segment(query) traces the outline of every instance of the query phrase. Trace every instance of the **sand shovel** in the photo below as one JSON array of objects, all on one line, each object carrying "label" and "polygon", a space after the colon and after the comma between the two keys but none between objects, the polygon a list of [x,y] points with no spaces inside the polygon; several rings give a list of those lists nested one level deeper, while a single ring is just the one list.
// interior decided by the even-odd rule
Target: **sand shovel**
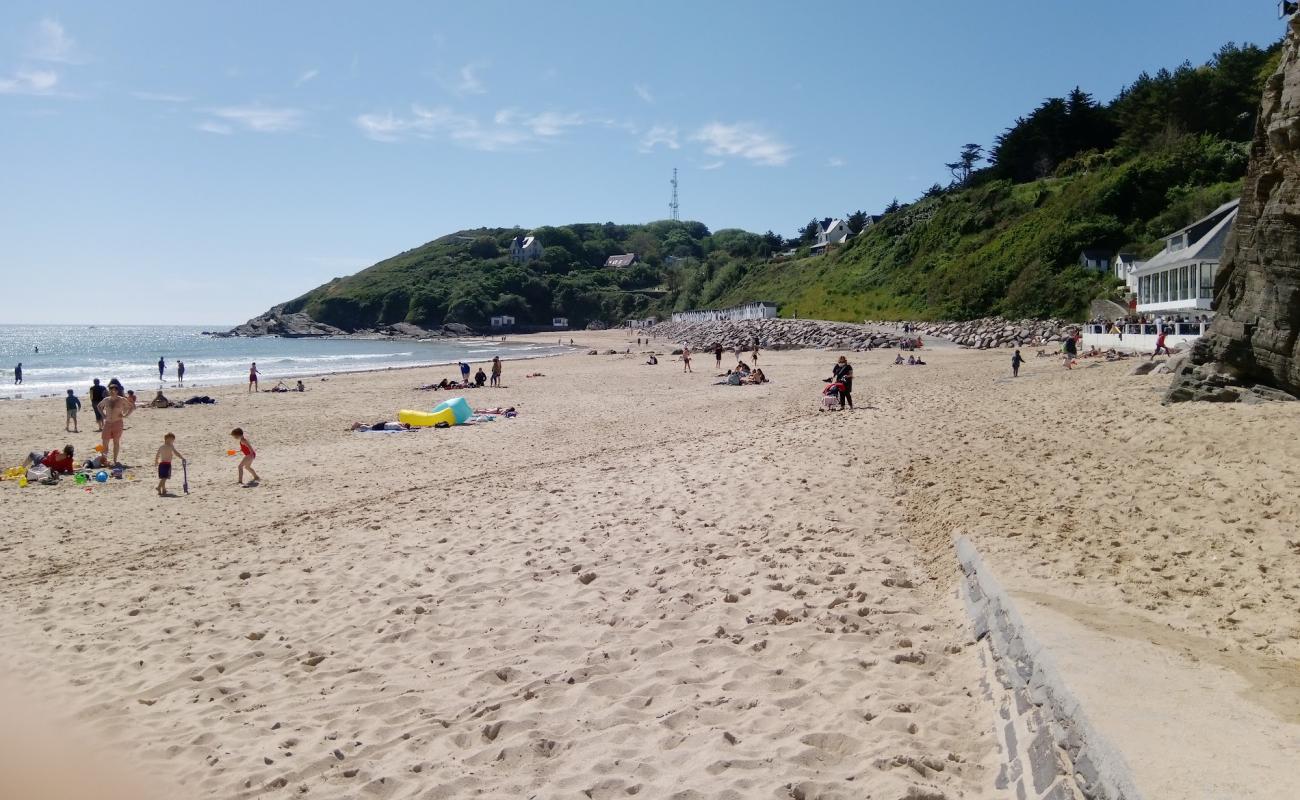
[{"label": "sand shovel", "polygon": [[185,494],[189,494],[188,478],[187,469],[187,461],[182,458],[183,480],[183,490]]}]

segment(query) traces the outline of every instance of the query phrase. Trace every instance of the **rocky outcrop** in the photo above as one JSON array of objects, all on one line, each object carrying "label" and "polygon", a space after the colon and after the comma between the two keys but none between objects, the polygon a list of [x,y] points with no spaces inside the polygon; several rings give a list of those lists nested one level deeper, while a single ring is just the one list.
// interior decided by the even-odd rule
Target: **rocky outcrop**
[{"label": "rocky outcrop", "polygon": [[446,337],[474,336],[475,332],[468,326],[457,323],[448,323],[435,330],[429,330],[413,324],[402,322],[384,326],[374,330],[347,331],[319,322],[302,312],[286,313],[283,304],[226,332],[203,332],[207,335],[221,338],[230,337],[251,337],[272,336],[286,338],[298,338],[332,336],[347,336],[353,338],[396,338],[419,339]]},{"label": "rocky outcrop", "polygon": [[761,348],[774,350],[785,349],[820,348],[843,350],[860,350],[897,347],[904,338],[902,334],[887,333],[866,325],[811,320],[766,319],[754,320],[702,322],[667,322],[655,326],[649,330],[655,337],[687,344],[700,350],[721,344],[724,348],[747,350],[757,341]]},{"label": "rocky outcrop", "polygon": [[1036,345],[1062,341],[1067,331],[1078,330],[1078,324],[1056,319],[1038,320],[1029,319],[1014,321],[999,317],[991,317],[959,322],[946,321],[932,322],[887,322],[867,323],[878,326],[892,326],[900,329],[906,323],[917,336],[941,338],[963,346],[982,349]]},{"label": "rocky outcrop", "polygon": [[1300,393],[1300,155],[1300,15],[1291,18],[1279,68],[1266,82],[1251,150],[1251,156],[1239,212],[1215,289],[1216,316],[1207,334],[1192,348],[1193,365],[1179,372],[1166,397],[1167,401],[1228,399],[1229,393],[1241,397],[1243,392],[1223,390],[1263,386],[1293,394]]}]

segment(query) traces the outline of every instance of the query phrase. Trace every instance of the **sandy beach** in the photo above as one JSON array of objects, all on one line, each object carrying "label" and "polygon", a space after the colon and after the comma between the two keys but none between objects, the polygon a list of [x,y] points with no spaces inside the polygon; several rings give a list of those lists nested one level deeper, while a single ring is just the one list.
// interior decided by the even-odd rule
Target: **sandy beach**
[{"label": "sandy beach", "polygon": [[[84,488],[0,485],[8,528],[0,543],[0,668],[56,719],[68,716],[165,797],[348,797],[953,798],[999,797],[996,713],[977,688],[988,678],[954,589],[953,534],[968,534],[1021,580],[1197,638],[1237,659],[1295,665],[1300,657],[1300,512],[1293,498],[1300,411],[1295,405],[1160,407],[1164,377],[1128,377],[1129,364],[1088,364],[1067,373],[1055,359],[1033,359],[1012,382],[1007,351],[926,350],[927,367],[892,367],[895,351],[847,354],[856,368],[855,413],[818,413],[818,394],[837,354],[814,351],[763,352],[760,365],[774,382],[762,387],[716,386],[712,354],[697,354],[691,375],[670,355],[651,367],[623,331],[574,335],[579,345],[633,352],[507,363],[503,388],[465,392],[474,407],[515,406],[518,418],[411,434],[348,433],[351,422],[393,419],[399,408],[428,408],[447,395],[412,388],[453,374],[453,367],[345,375],[307,382],[308,393],[246,395],[241,387],[206,389],[217,405],[138,411],[128,422],[123,456],[139,478]],[[74,444],[82,455],[98,440],[88,413],[77,436],[63,434],[60,400],[0,403],[0,451],[14,464],[28,451]],[[168,430],[188,457],[191,494],[161,499],[152,492],[152,454]],[[237,487],[228,430],[241,425],[258,450],[259,486]]]}]

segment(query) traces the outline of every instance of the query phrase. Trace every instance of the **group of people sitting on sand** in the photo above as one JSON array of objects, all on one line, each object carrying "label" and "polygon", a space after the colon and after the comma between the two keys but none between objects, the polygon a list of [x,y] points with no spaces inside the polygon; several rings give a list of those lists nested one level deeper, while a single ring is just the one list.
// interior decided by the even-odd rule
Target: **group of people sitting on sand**
[{"label": "group of people sitting on sand", "polygon": [[919,357],[909,355],[905,360],[901,354],[900,354],[895,357],[894,365],[926,365],[926,362]]},{"label": "group of people sitting on sand", "polygon": [[769,382],[761,368],[752,368],[743,361],[739,361],[736,367],[724,373],[720,373],[716,376],[724,379],[717,384],[735,385],[758,385]]},{"label": "group of people sitting on sand", "polygon": [[305,387],[302,380],[298,380],[295,387],[291,387],[285,384],[285,383],[282,379],[273,387],[267,391],[274,393],[301,392],[305,392]]}]

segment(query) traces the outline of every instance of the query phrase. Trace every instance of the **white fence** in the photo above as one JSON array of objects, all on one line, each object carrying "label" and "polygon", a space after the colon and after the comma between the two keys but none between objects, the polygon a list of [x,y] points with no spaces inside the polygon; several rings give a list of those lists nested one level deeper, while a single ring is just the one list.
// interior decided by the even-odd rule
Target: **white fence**
[{"label": "white fence", "polygon": [[[1154,323],[1120,325],[1121,333],[1110,333],[1114,326],[1106,324],[1088,324],[1083,327],[1082,345],[1085,350],[1095,346],[1103,350],[1110,349],[1140,352],[1153,352],[1158,338],[1160,326]],[[1209,327],[1209,322],[1182,323],[1168,322],[1163,324],[1166,331],[1166,344],[1169,348],[1184,349],[1196,341]]]}]

